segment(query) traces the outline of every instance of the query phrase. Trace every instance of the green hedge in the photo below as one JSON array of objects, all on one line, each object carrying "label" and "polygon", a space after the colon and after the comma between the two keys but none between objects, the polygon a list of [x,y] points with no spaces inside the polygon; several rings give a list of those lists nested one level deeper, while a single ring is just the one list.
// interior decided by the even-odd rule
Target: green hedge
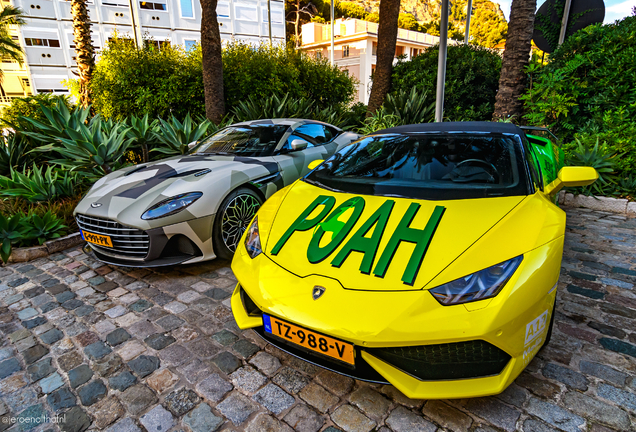
[{"label": "green hedge", "polygon": [[[446,120],[459,121],[490,120],[493,112],[501,67],[501,57],[491,50],[475,45],[448,45],[448,54],[444,106],[444,116]],[[400,61],[393,69],[392,93],[402,89],[416,88],[422,92],[426,92],[431,101],[435,100],[439,47],[435,45],[410,61]]]},{"label": "green hedge", "polygon": [[[172,115],[183,119],[188,112],[194,117],[205,115],[200,45],[188,51],[179,46],[165,46],[160,49],[150,41],[146,41],[144,48],[137,51],[131,39],[116,37],[108,43],[97,64],[91,85],[95,110],[104,117],[121,120],[131,115],[167,118]],[[258,47],[238,42],[226,46],[223,51],[225,100],[228,113],[241,101],[247,100],[250,96],[263,97],[288,93],[292,99],[306,98],[314,102],[318,109],[351,102],[356,89],[356,81],[337,67],[331,67],[326,60],[317,60],[291,47],[262,45]]]},{"label": "green hedge", "polygon": [[612,24],[604,25],[599,24],[588,27],[571,36],[550,57],[549,63],[543,67],[535,66],[530,68],[532,86],[524,97],[527,113],[525,117],[530,124],[548,126],[557,134],[564,144],[566,155],[571,154],[577,146],[577,140],[587,146],[593,146],[597,140],[621,156],[616,161],[616,170],[623,175],[636,174],[636,82],[636,16],[631,16]]}]

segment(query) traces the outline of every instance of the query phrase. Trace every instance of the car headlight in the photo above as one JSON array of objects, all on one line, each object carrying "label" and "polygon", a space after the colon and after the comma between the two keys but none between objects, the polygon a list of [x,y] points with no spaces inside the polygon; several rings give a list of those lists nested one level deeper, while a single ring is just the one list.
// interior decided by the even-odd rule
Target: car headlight
[{"label": "car headlight", "polygon": [[245,246],[249,256],[253,259],[257,256],[262,252],[259,232],[258,225],[258,216],[256,216],[253,221],[248,230],[245,239]]},{"label": "car headlight", "polygon": [[179,195],[169,198],[154,205],[144,212],[141,218],[144,220],[151,220],[172,215],[181,211],[193,203],[203,195],[201,192],[192,192]]},{"label": "car headlight", "polygon": [[496,296],[503,288],[518,267],[524,257],[519,256],[469,275],[444,284],[428,291],[443,305],[453,305],[476,301]]}]

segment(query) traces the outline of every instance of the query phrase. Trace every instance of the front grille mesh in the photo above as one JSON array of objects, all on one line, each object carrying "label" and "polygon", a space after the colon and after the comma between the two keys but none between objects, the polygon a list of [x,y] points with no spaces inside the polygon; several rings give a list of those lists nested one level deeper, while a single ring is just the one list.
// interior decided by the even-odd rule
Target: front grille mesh
[{"label": "front grille mesh", "polygon": [[113,244],[113,248],[91,244],[92,247],[96,248],[99,252],[103,252],[109,255],[114,255],[126,258],[146,258],[149,248],[149,237],[146,232],[138,229],[124,226],[114,221],[102,218],[77,214],[76,219],[78,225],[82,231],[86,231],[91,233],[109,236]]},{"label": "front grille mesh", "polygon": [[433,345],[400,347],[367,349],[369,353],[420,379],[426,380],[465,379],[499,374],[510,360],[510,355],[493,345],[482,340]]}]

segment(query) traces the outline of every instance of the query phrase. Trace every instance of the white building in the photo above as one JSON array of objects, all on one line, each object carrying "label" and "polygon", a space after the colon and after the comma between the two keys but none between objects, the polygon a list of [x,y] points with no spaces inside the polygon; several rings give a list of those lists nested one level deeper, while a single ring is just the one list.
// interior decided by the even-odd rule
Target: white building
[{"label": "white building", "polygon": [[[367,104],[371,86],[371,77],[376,65],[376,57],[378,24],[371,22],[355,19],[336,19],[334,25],[334,60],[335,64],[356,78],[359,82],[357,101]],[[324,24],[312,22],[302,26],[302,42],[301,49],[320,57],[329,59],[331,54],[331,23]],[[440,37],[403,29],[398,29],[395,57],[404,56],[409,60],[417,55],[427,48],[439,42]]]},{"label": "white building", "polygon": [[[9,0],[11,4],[23,10],[27,24],[16,30],[13,37],[20,42],[26,55],[26,66],[21,68],[16,62],[2,61],[4,76],[1,90],[3,103],[9,102],[12,97],[20,97],[41,92],[68,93],[61,81],[78,78],[73,72],[76,66],[70,1],[60,0]],[[199,0],[155,0],[151,2],[136,0],[88,0],[92,37],[97,55],[114,32],[124,35],[133,35],[133,20],[138,35],[147,35],[160,43],[181,44],[187,48],[200,40],[201,10]],[[227,41],[234,39],[254,43],[269,41],[268,0],[219,0],[217,10],[222,40]],[[270,0],[272,38],[274,42],[285,41],[284,4],[283,0]],[[9,4],[8,0],[2,0],[3,5]]]}]

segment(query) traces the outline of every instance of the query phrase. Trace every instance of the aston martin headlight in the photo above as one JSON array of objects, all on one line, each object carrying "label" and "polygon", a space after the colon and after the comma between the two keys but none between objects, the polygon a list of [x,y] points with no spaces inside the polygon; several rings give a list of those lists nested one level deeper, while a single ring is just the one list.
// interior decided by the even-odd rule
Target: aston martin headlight
[{"label": "aston martin headlight", "polygon": [[144,220],[150,220],[168,216],[178,213],[193,203],[203,195],[201,192],[192,192],[175,196],[158,203],[149,208],[141,217]]},{"label": "aston martin headlight", "polygon": [[258,217],[255,217],[252,223],[249,228],[245,238],[245,246],[249,256],[253,259],[257,256],[262,252],[259,232],[258,225]]},{"label": "aston martin headlight", "polygon": [[499,293],[517,269],[523,258],[522,255],[469,275],[447,283],[430,290],[431,294],[443,305],[453,305],[475,301],[493,297]]}]

